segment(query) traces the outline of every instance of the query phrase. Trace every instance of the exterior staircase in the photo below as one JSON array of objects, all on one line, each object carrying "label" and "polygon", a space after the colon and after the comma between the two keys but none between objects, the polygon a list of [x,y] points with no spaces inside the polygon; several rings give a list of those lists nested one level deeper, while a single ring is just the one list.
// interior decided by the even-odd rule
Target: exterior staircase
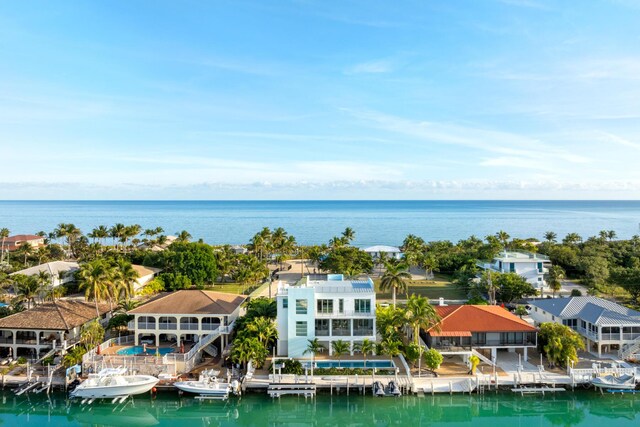
[{"label": "exterior staircase", "polygon": [[214,358],[218,356],[219,352],[217,347],[213,345],[209,345],[205,347],[202,350]]},{"label": "exterior staircase", "polygon": [[490,359],[486,357],[475,349],[471,349],[471,354],[476,356],[483,362],[491,366],[495,366],[495,363]]},{"label": "exterior staircase", "polygon": [[620,349],[618,355],[621,360],[627,360],[634,354],[640,353],[640,338],[637,338],[633,343],[625,345]]}]

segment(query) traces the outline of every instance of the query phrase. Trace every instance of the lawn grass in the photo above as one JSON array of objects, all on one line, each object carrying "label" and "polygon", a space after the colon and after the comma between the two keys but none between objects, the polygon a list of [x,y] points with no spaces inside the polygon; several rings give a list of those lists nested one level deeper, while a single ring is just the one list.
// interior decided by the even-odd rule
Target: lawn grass
[{"label": "lawn grass", "polygon": [[206,290],[225,293],[244,295],[248,295],[249,294],[260,286],[260,284],[254,285],[243,285],[233,282],[228,283],[216,283],[215,285],[206,287]]},{"label": "lawn grass", "polygon": [[[433,280],[413,280],[409,282],[408,288],[408,295],[415,294],[434,300],[441,297],[450,300],[467,300],[466,294],[454,285],[446,275],[436,274]],[[391,300],[392,296],[391,292],[380,291],[380,279],[374,280],[377,300]],[[397,299],[405,299],[406,295],[398,295]]]}]

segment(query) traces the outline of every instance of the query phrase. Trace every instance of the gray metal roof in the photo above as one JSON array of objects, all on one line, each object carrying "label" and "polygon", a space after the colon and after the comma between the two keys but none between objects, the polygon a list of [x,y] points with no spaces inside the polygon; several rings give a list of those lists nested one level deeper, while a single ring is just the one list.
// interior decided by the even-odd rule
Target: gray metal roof
[{"label": "gray metal roof", "polygon": [[640,324],[640,312],[625,307],[614,302],[591,296],[578,297],[551,299],[533,300],[529,303],[553,315],[564,319],[577,318],[587,321],[593,324],[600,325]]}]

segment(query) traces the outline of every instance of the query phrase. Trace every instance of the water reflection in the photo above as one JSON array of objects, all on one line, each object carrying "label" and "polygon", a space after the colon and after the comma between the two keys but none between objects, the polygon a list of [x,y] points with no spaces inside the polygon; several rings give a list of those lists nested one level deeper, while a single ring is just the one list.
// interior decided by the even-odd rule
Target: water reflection
[{"label": "water reflection", "polygon": [[565,393],[552,396],[522,396],[510,394],[489,394],[478,396],[433,396],[419,397],[409,396],[396,399],[383,399],[366,396],[331,396],[321,395],[314,399],[290,397],[273,400],[261,394],[248,395],[239,400],[201,402],[189,397],[178,398],[174,393],[161,394],[156,400],[143,396],[116,406],[107,401],[83,407],[77,403],[70,404],[62,395],[17,397],[5,391],[0,408],[0,419],[7,425],[32,425],[129,426],[136,427],[159,426],[320,426],[331,425],[357,427],[362,426],[471,425],[475,426],[520,425],[559,426],[566,427],[607,423],[607,427],[637,424],[640,412],[640,396],[601,396],[593,392]]}]

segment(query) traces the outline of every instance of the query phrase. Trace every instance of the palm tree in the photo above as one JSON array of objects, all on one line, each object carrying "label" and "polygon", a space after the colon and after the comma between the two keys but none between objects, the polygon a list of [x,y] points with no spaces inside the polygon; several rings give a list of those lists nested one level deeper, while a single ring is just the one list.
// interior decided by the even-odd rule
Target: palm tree
[{"label": "palm tree", "polygon": [[544,237],[547,242],[551,243],[555,243],[557,238],[557,234],[555,232],[551,231],[548,231],[544,233]]},{"label": "palm tree", "polygon": [[255,317],[247,326],[247,330],[253,333],[264,347],[268,348],[272,342],[273,342],[277,339],[278,335],[277,329],[275,323],[272,319],[265,317]]},{"label": "palm tree", "polygon": [[319,353],[325,350],[324,346],[322,346],[319,342],[318,338],[314,338],[313,340],[308,340],[308,344],[307,347],[303,353],[304,354],[311,354],[312,356],[312,366],[315,365],[315,356]]},{"label": "palm tree", "polygon": [[382,307],[378,306],[376,310],[376,321],[377,329],[383,338],[393,337],[397,336],[398,330],[405,324],[406,316],[403,309],[390,306],[386,307]]},{"label": "palm tree", "polygon": [[83,264],[80,268],[77,274],[80,289],[85,291],[85,298],[88,300],[94,299],[96,312],[98,317],[100,316],[99,307],[99,302],[109,299],[112,294],[111,288],[112,284],[112,268],[102,260],[96,260]]},{"label": "palm tree", "polygon": [[419,344],[420,329],[428,330],[434,327],[438,328],[441,319],[434,308],[429,302],[427,298],[413,294],[409,298],[406,309],[406,318],[413,331],[413,343]]},{"label": "palm tree", "polygon": [[388,355],[392,359],[398,356],[401,352],[401,348],[402,344],[400,341],[392,339],[387,339],[382,341],[381,345],[383,353]]},{"label": "palm tree", "polygon": [[337,367],[341,367],[341,357],[346,354],[350,352],[350,344],[342,340],[338,340],[336,341],[332,341],[331,345],[332,347],[333,355],[337,358],[339,363]]},{"label": "palm tree", "polygon": [[53,288],[53,282],[52,277],[48,272],[44,271],[39,271],[37,275],[35,277],[38,284],[41,288],[41,289],[52,288]]},{"label": "palm tree", "polygon": [[565,273],[562,267],[558,265],[553,265],[549,268],[548,277],[548,282],[549,286],[553,293],[553,297],[555,298],[555,293],[561,289],[561,282],[565,277]]},{"label": "palm tree", "polygon": [[506,250],[508,242],[510,235],[506,232],[502,230],[499,230],[495,235],[495,236],[502,244],[504,249]]},{"label": "palm tree", "polygon": [[402,262],[400,263],[387,263],[385,272],[381,279],[380,288],[385,291],[392,290],[393,307],[396,308],[396,291],[406,294],[408,290],[407,280],[411,280],[411,275],[407,270],[407,265]]},{"label": "palm tree", "polygon": [[567,245],[574,245],[579,243],[583,240],[581,236],[579,234],[575,233],[568,233],[563,240],[563,243]]},{"label": "palm tree", "polygon": [[135,291],[135,286],[139,277],[138,272],[133,267],[131,263],[124,259],[117,259],[113,272],[114,286],[114,292],[116,295],[118,300],[122,298],[125,300],[129,300]]},{"label": "palm tree", "polygon": [[47,260],[49,253],[47,247],[40,247],[36,249],[35,254],[38,260],[38,264],[42,264],[45,260]]},{"label": "palm tree", "polygon": [[35,276],[15,275],[13,277],[14,285],[14,289],[16,296],[18,296],[20,300],[27,302],[27,309],[31,308],[32,301],[35,305],[35,300],[41,293],[42,289],[37,280]]},{"label": "palm tree", "polygon": [[24,256],[24,264],[25,268],[27,265],[27,261],[29,256],[33,255],[34,251],[34,250],[30,243],[26,242],[23,242],[19,247],[16,252]]},{"label": "palm tree", "polygon": [[351,227],[347,227],[342,233],[342,236],[346,244],[348,244],[355,239],[355,232]]},{"label": "palm tree", "polygon": [[0,240],[1,238],[0,245],[0,262],[4,261],[4,247],[5,241],[10,235],[10,230],[7,228],[4,228],[0,229]]},{"label": "palm tree", "polygon": [[374,352],[376,347],[376,343],[375,342],[368,339],[363,339],[363,341],[362,342],[355,345],[355,348],[362,353],[366,365],[367,355],[375,353]]},{"label": "palm tree", "polygon": [[183,231],[177,233],[177,235],[176,242],[185,243],[189,242],[192,237],[192,235],[185,230],[181,230]]}]

